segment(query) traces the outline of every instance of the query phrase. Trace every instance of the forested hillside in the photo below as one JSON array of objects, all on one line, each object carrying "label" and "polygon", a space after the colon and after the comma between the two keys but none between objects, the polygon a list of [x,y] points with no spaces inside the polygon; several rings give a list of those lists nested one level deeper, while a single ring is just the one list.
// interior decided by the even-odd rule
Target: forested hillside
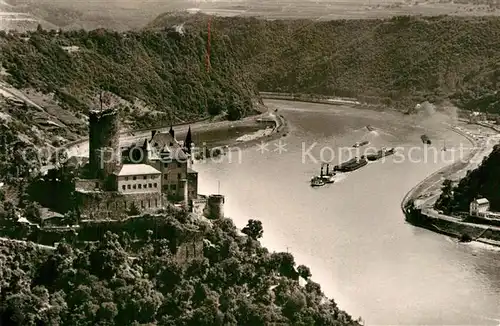
[{"label": "forested hillside", "polygon": [[500,145],[496,145],[492,152],[482,163],[477,169],[470,172],[459,182],[458,186],[454,187],[447,181],[443,188],[443,193],[436,203],[436,207],[448,213],[455,212],[468,212],[470,202],[477,198],[487,198],[490,202],[491,210],[500,211]]},{"label": "forested hillside", "polygon": [[[78,249],[64,242],[53,251],[10,242],[0,241],[0,325],[146,325],[171,326],[256,325],[328,325],[337,326],[360,325],[324,296],[318,284],[310,280],[311,274],[306,266],[296,266],[292,255],[288,253],[270,253],[256,240],[260,235],[250,231],[248,237],[238,235],[238,231],[229,219],[214,221],[212,226],[205,225],[204,239],[205,247],[203,256],[182,265],[175,259],[169,245],[172,239],[156,237],[153,231],[139,230],[133,231],[150,234],[140,242],[130,234],[125,232],[119,236],[108,232],[100,242]],[[196,225],[202,227],[199,222],[165,216],[164,223],[173,226],[180,232]],[[304,282],[306,286],[299,286],[299,278]]]},{"label": "forested hillside", "polygon": [[[357,97],[403,107],[427,100],[434,102],[445,99],[451,99],[461,107],[496,111],[500,110],[500,95],[497,91],[500,78],[500,18],[467,18],[442,16],[438,17],[397,17],[385,20],[347,20],[316,22],[307,20],[281,20],[269,21],[246,18],[212,18],[211,30],[228,36],[238,58],[246,63],[245,70],[258,85],[260,91],[298,92]],[[187,29],[206,30],[208,17],[201,15],[186,15],[182,17],[164,14],[149,25],[149,29],[160,29],[171,24],[184,22]]]},{"label": "forested hillside", "polygon": [[242,67],[228,40],[218,33],[212,33],[213,45],[211,50],[213,54],[211,69],[207,71],[205,62],[206,46],[206,33],[183,34],[169,29],[158,32],[145,31],[141,32],[119,33],[105,30],[64,32],[59,33],[40,30],[26,35],[2,34],[0,38],[0,63],[7,74],[6,79],[20,89],[33,88],[48,93],[53,93],[63,107],[70,111],[84,112],[96,102],[96,97],[100,90],[107,90],[119,96],[117,100],[138,126],[148,126],[195,119],[227,111],[230,119],[237,119],[251,111],[252,99],[257,91],[252,82],[244,78],[241,73]]}]

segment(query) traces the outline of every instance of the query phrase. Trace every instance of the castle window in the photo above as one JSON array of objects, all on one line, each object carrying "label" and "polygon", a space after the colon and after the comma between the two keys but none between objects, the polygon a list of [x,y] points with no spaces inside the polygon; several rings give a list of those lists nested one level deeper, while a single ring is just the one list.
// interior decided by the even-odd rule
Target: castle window
[{"label": "castle window", "polygon": [[151,202],[149,198],[148,200],[148,208],[152,207],[151,206]]},{"label": "castle window", "polygon": [[133,180],[136,180],[137,177],[135,176],[133,176]]},{"label": "castle window", "polygon": [[144,208],[144,203],[141,199],[141,208]]},{"label": "castle window", "polygon": [[128,181],[128,177],[125,177],[125,181]]},{"label": "castle window", "polygon": [[124,185],[122,185],[122,189],[125,190],[126,188],[126,186]]},{"label": "castle window", "polygon": [[152,188],[152,184],[150,182],[148,185],[149,188]]},{"label": "castle window", "polygon": [[146,189],[147,188],[147,184],[144,184],[144,188]]},{"label": "castle window", "polygon": [[134,189],[136,189],[136,185],[134,183],[133,188]]},{"label": "castle window", "polygon": [[157,188],[157,183],[154,183],[154,188]]},{"label": "castle window", "polygon": [[181,178],[181,173],[178,173],[178,180],[182,179]]},{"label": "castle window", "polygon": [[182,167],[182,163],[181,162],[177,162],[177,167],[180,168]]},{"label": "castle window", "polygon": [[176,185],[174,184],[171,185],[171,190],[176,190]]},{"label": "castle window", "polygon": [[158,202],[156,198],[155,201],[155,207],[158,207]]},{"label": "castle window", "polygon": [[147,178],[147,176],[143,176],[143,179],[146,180]]},{"label": "castle window", "polygon": [[166,172],[164,175],[164,179],[167,180],[168,180],[168,175]]},{"label": "castle window", "polygon": [[142,185],[140,183],[138,186],[138,189],[141,189],[142,187]]},{"label": "castle window", "polygon": [[95,184],[95,188],[99,188],[99,184],[97,181]]},{"label": "castle window", "polygon": [[127,186],[127,189],[131,189],[131,185],[129,183]]},{"label": "castle window", "polygon": [[124,205],[125,210],[127,207],[127,203],[125,200],[123,203]]}]

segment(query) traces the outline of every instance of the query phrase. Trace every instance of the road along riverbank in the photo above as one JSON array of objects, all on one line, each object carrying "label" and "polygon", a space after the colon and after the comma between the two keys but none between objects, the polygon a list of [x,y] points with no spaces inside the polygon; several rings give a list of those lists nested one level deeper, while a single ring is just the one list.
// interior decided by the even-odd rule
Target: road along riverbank
[{"label": "road along riverbank", "polygon": [[[458,238],[468,234],[474,241],[500,247],[500,227],[465,222],[459,218],[441,214],[433,208],[434,203],[441,193],[440,186],[445,179],[452,179],[464,174],[468,170],[476,168],[479,163],[490,153],[495,143],[496,145],[500,138],[498,134],[484,138],[471,136],[471,132],[467,132],[452,126],[452,130],[458,133],[469,140],[473,146],[466,158],[455,162],[435,172],[419,183],[406,194],[401,203],[401,208],[405,214],[407,221],[412,224],[435,232]],[[416,207],[412,207],[418,198],[424,201]],[[498,130],[490,126],[480,125],[491,128],[497,132]]]}]

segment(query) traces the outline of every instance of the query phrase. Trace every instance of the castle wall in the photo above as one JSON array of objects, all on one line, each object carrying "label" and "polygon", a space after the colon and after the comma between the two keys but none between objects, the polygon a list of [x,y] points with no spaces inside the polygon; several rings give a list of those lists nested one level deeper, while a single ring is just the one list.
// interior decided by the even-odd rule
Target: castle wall
[{"label": "castle wall", "polygon": [[207,205],[207,199],[204,197],[198,197],[200,198],[192,199],[191,202],[191,212],[197,215],[202,216]]},{"label": "castle wall", "polygon": [[118,110],[114,109],[109,109],[100,111],[90,111],[89,116],[89,158],[90,170],[93,174],[91,177],[106,180],[114,171],[115,173],[121,164],[121,155],[119,145],[119,123]]},{"label": "castle wall", "polygon": [[188,198],[190,199],[194,199],[198,197],[198,173],[194,171],[188,171],[187,177],[188,181]]},{"label": "castle wall", "polygon": [[187,207],[189,202],[188,191],[188,183],[187,179],[183,179],[180,181],[180,185],[182,193],[181,197],[184,203],[185,207]]},{"label": "castle wall", "polygon": [[124,194],[117,192],[97,192],[89,192],[77,191],[77,201],[79,210],[81,215],[81,219],[100,220],[110,219],[115,220],[121,220],[127,217],[129,212],[133,205],[142,213],[153,213],[163,207],[163,198],[160,192],[153,193],[149,192],[143,193],[136,193]]},{"label": "castle wall", "polygon": [[204,256],[204,244],[202,234],[192,235],[190,238],[186,239],[179,244],[176,250],[175,258],[179,263],[183,264],[193,259],[200,258]]},{"label": "castle wall", "polygon": [[96,189],[100,189],[102,188],[102,184],[101,180],[97,179],[84,179],[76,178],[75,181],[75,189],[83,191],[95,191]]}]

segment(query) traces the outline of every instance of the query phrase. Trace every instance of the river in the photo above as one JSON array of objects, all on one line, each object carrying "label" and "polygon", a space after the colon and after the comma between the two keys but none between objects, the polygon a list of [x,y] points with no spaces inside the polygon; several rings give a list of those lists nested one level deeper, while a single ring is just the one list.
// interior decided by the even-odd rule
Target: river
[{"label": "river", "polygon": [[[426,132],[433,140],[439,154],[444,139],[448,148],[470,145],[466,139],[445,127],[448,118],[422,115],[419,120],[393,112],[378,112],[347,107],[272,100],[265,103],[276,109],[289,121],[290,133],[282,139],[281,154],[275,141],[261,151],[255,147],[220,158],[218,162],[210,161],[196,163],[194,167],[199,173],[199,192],[205,194],[216,193],[220,181],[220,192],[226,196],[225,214],[242,228],[250,218],[262,220],[264,228],[263,244],[271,250],[292,252],[298,264],[310,266],[314,281],[320,283],[324,292],[355,318],[361,316],[368,325],[500,325],[500,254],[499,250],[476,244],[459,244],[455,240],[406,224],[399,205],[407,191],[427,176],[451,162],[448,156],[434,158],[432,149],[422,150],[420,135]],[[310,188],[309,179],[319,173],[321,148],[330,147],[335,150],[365,139],[370,141],[372,146],[402,146],[397,155],[389,157],[383,162],[375,162],[342,177],[337,183],[318,188]],[[331,160],[331,150],[323,149],[323,160]],[[336,155],[332,162],[349,158]],[[375,127],[375,131],[367,131],[366,124]],[[311,156],[303,155],[312,145]],[[425,157],[426,152],[427,162],[414,162]],[[412,160],[401,160],[411,154]]]}]

